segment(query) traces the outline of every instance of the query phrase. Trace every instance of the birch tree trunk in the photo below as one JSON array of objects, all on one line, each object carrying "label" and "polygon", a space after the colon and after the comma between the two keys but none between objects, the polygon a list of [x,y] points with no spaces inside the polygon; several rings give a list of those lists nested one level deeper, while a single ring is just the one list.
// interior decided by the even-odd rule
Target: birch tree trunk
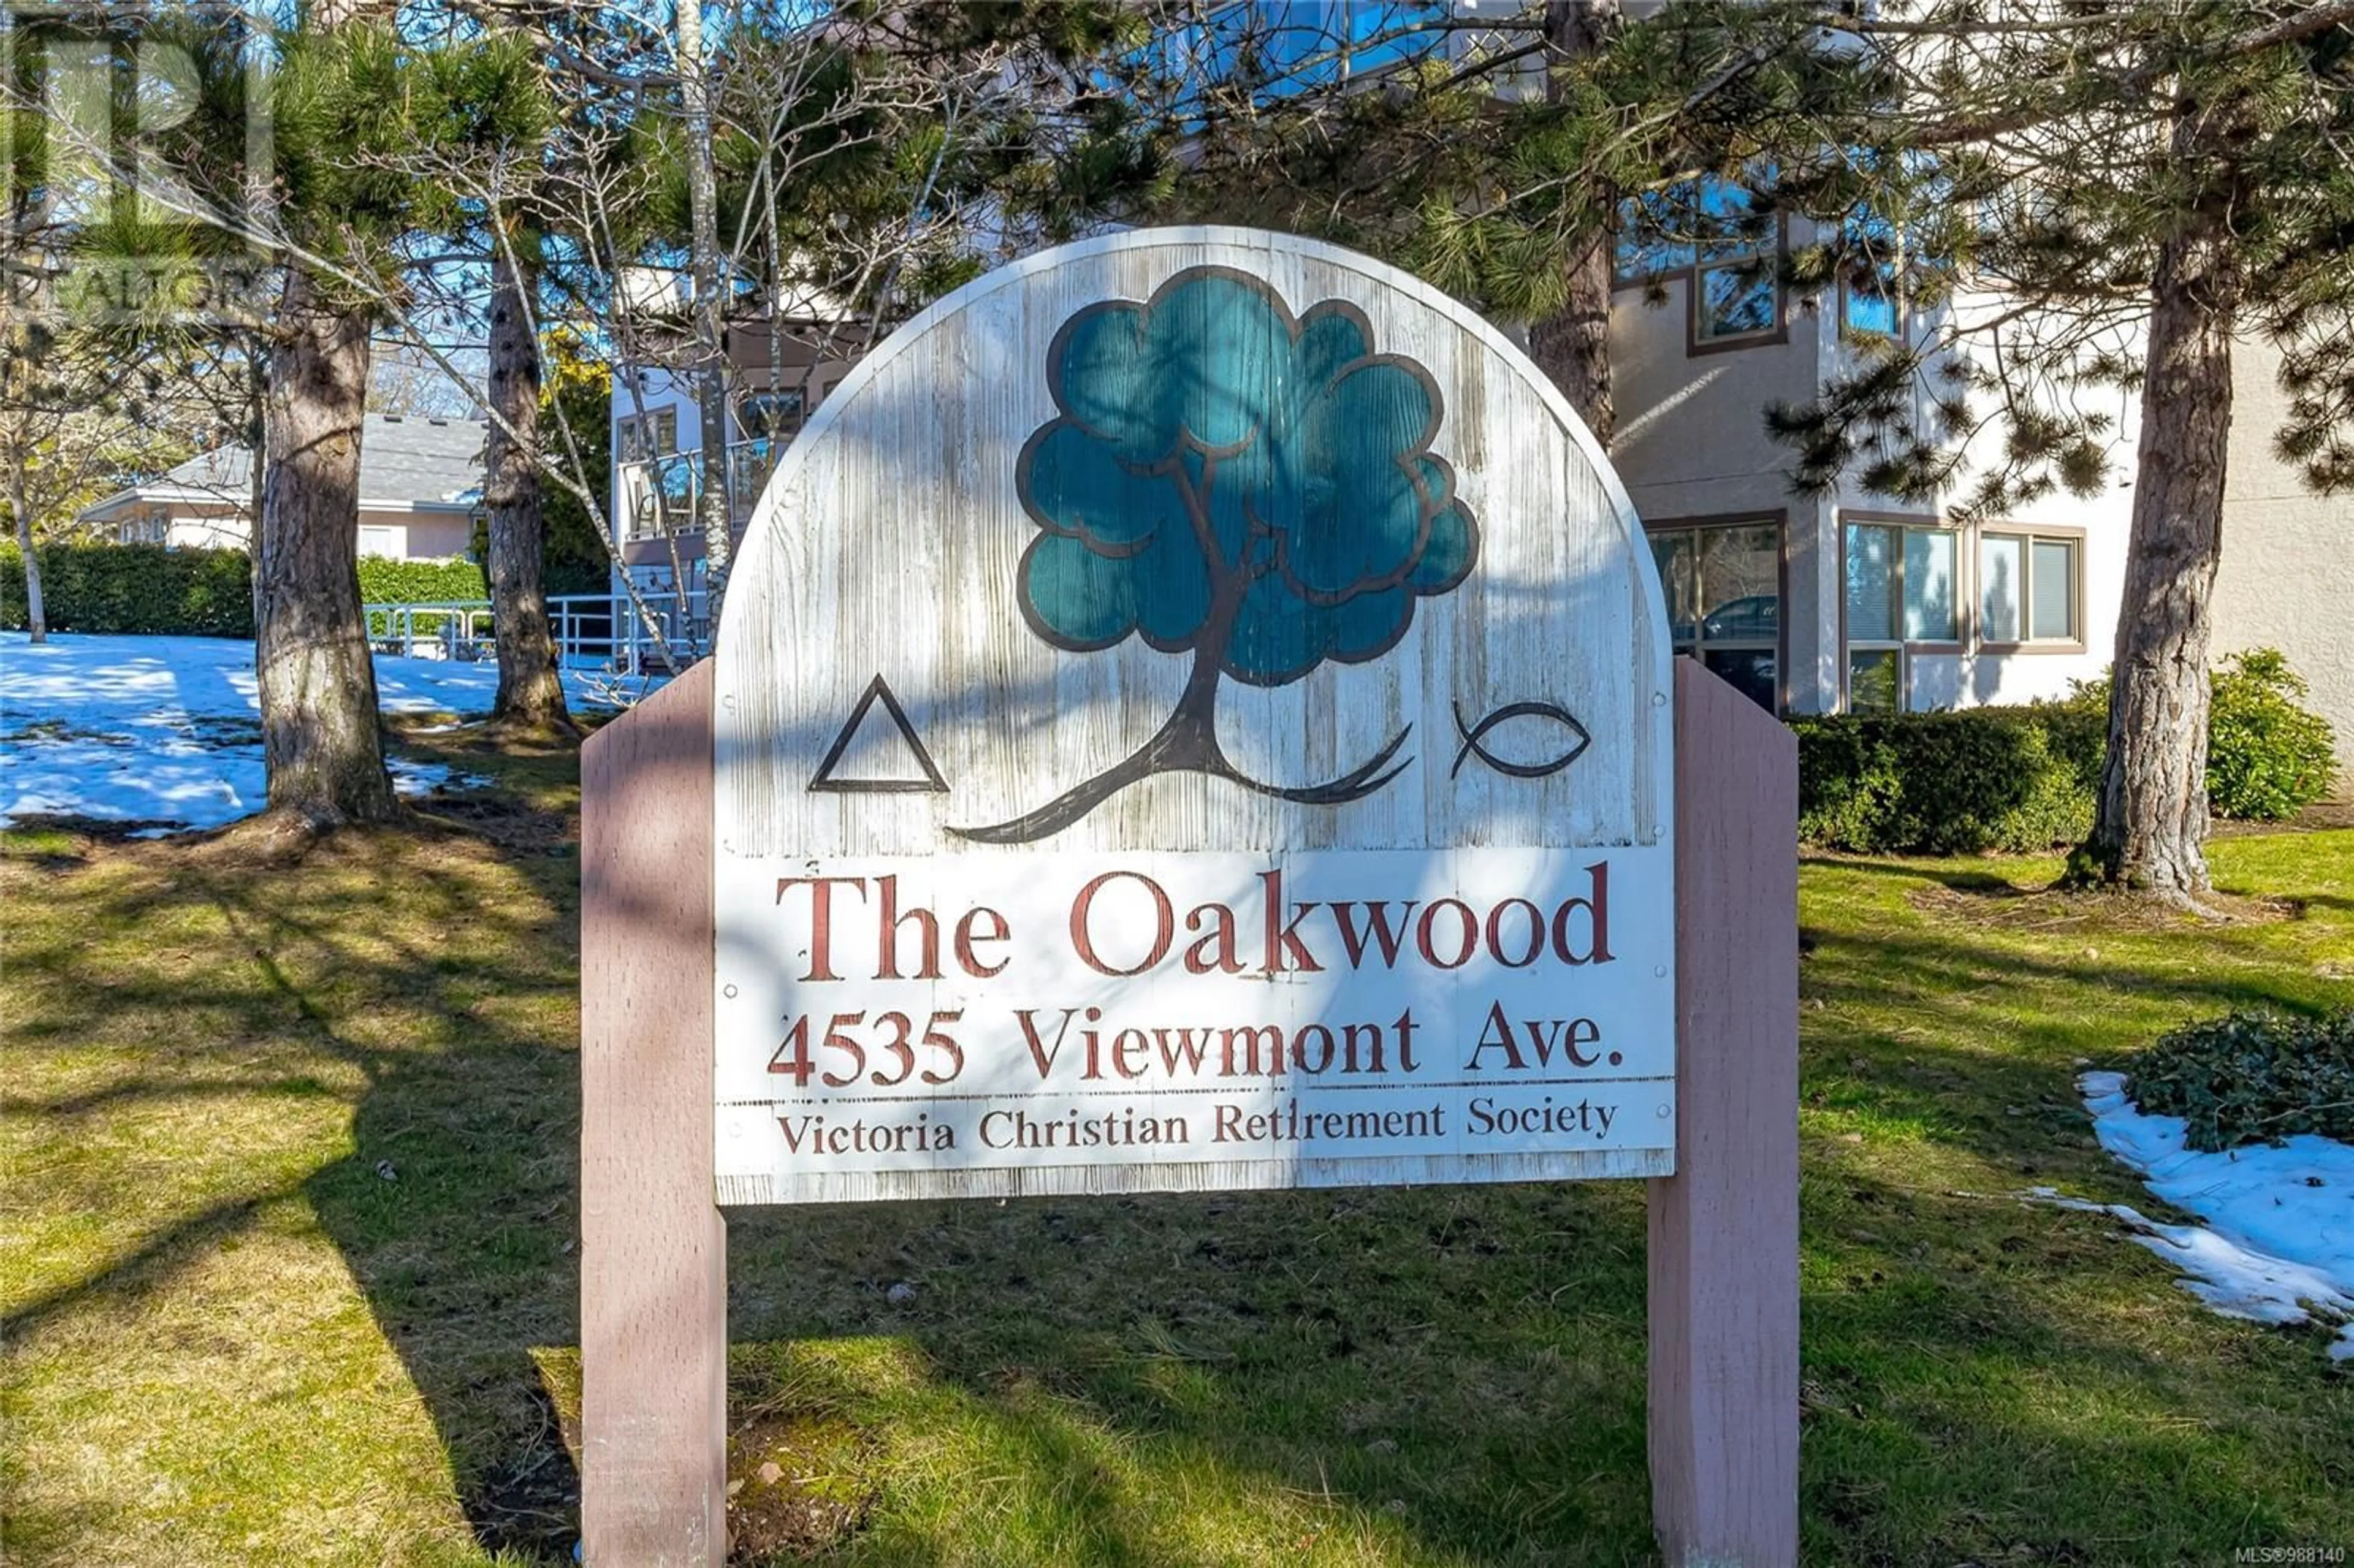
[{"label": "birch tree trunk", "polygon": [[[1530,356],[1555,384],[1606,450],[1615,436],[1615,413],[1609,351],[1609,334],[1613,279],[1613,247],[1607,225],[1597,224],[1594,236],[1566,263],[1567,297],[1559,311],[1531,324],[1529,338]],[[1620,0],[1549,0],[1545,9],[1546,64],[1550,73],[1567,62],[1596,53],[1606,46],[1620,19]],[[1559,97],[1559,81],[1548,75],[1548,98]],[[1592,199],[1606,207],[1611,194],[1601,190]]]},{"label": "birch tree trunk", "polygon": [[398,809],[382,754],[376,691],[355,569],[362,427],[370,362],[370,329],[366,315],[323,302],[309,274],[298,266],[289,268],[277,323],[282,339],[268,360],[263,443],[268,463],[259,527],[257,661],[270,809],[296,813],[313,827],[390,820]]},{"label": "birch tree trunk", "polygon": [[[2161,245],[2156,268],[2126,581],[2115,636],[2106,761],[2089,852],[2106,883],[2185,900],[2211,887],[2202,851],[2210,814],[2206,787],[2212,589],[2220,559],[2221,511],[2232,400],[2232,336],[2242,282],[2228,226],[2229,202],[2214,196]],[[2173,136],[2177,158],[2199,156],[2195,115],[2186,114]]]},{"label": "birch tree trunk", "polygon": [[35,645],[46,642],[47,626],[39,565],[31,532],[31,510],[20,461],[12,470],[10,502],[15,535],[25,576],[28,641]]},{"label": "birch tree trunk", "polygon": [[[715,636],[732,550],[726,453],[726,302],[721,297],[713,130],[700,0],[678,0],[676,54],[685,125],[690,225],[690,268],[695,295],[695,342],[691,372],[696,389],[700,433],[698,518],[705,549],[705,617]],[[685,581],[678,581],[684,615]]]},{"label": "birch tree trunk", "polygon": [[486,397],[494,414],[488,434],[484,498],[488,519],[488,562],[499,682],[491,717],[493,725],[535,732],[571,732],[550,630],[543,579],[546,529],[536,451],[541,385],[540,362],[528,299],[536,279],[515,248],[501,244],[493,262]]}]

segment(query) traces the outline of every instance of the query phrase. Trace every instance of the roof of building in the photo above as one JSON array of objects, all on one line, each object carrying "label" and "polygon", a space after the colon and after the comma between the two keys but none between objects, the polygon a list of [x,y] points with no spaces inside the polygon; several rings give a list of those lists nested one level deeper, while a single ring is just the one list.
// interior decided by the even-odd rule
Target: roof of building
[{"label": "roof of building", "polygon": [[[488,426],[481,421],[411,416],[366,415],[362,435],[361,502],[364,506],[472,506],[483,482],[482,458]],[[126,488],[86,509],[84,518],[100,519],[130,503],[217,500],[242,505],[250,495],[251,453],[240,444],[221,447],[191,458],[158,476]]]}]

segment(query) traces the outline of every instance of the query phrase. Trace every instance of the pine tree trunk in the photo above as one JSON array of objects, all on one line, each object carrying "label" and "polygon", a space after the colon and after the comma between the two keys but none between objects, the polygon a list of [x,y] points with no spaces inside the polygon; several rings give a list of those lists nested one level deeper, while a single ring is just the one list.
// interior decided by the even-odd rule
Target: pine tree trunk
[{"label": "pine tree trunk", "polygon": [[[1559,311],[1531,324],[1529,346],[1532,359],[1553,380],[1606,450],[1615,436],[1615,415],[1609,352],[1609,334],[1614,249],[1606,226],[1597,221],[1594,237],[1566,262],[1566,298]],[[1550,71],[1605,48],[1620,18],[1620,0],[1549,0],[1545,10],[1546,62]],[[1597,192],[1594,198],[1604,209],[1596,218],[1606,217],[1610,193]],[[1559,82],[1548,79],[1548,96],[1558,97]]]},{"label": "pine tree trunk", "polygon": [[12,474],[11,505],[15,535],[25,575],[28,642],[35,644],[45,643],[48,633],[39,564],[31,532],[31,510],[20,465]]},{"label": "pine tree trunk", "polygon": [[398,809],[382,753],[376,690],[355,568],[362,426],[370,360],[369,325],[365,316],[322,302],[307,272],[290,267],[278,320],[281,341],[268,361],[264,442],[268,463],[259,530],[257,660],[270,808],[296,813],[313,826],[391,820]]},{"label": "pine tree trunk", "polygon": [[2106,762],[2089,852],[2106,883],[2184,900],[2211,887],[2202,848],[2210,816],[2206,787],[2211,593],[2220,558],[2221,511],[2232,397],[2232,339],[2240,281],[2221,203],[2199,213],[2162,245],[2152,287],[2152,308],[2125,588],[2115,637]]},{"label": "pine tree trunk", "polygon": [[493,724],[534,732],[571,731],[547,616],[543,579],[545,536],[542,486],[535,459],[541,386],[540,362],[527,299],[536,279],[503,246],[493,263],[486,397],[495,416],[488,435],[484,497],[488,519],[488,560],[499,682],[492,715]]}]

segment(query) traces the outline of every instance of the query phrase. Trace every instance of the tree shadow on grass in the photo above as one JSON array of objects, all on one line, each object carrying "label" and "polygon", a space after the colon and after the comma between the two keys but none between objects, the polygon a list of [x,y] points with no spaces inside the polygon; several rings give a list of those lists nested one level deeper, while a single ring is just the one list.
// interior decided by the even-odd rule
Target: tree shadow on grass
[{"label": "tree shadow on grass", "polygon": [[[915,1478],[918,1492],[974,1489],[931,1539],[910,1526],[933,1511],[921,1499],[879,1522],[866,1562],[1020,1561],[1021,1546],[978,1557],[958,1548],[956,1519],[988,1515],[1049,1562],[1099,1563],[1241,1560],[1290,1547],[1305,1561],[1651,1563],[1644,1444],[1642,1194],[1635,1184],[1204,1194],[733,1213],[730,1224],[733,1337],[771,1345],[814,1405],[917,1415],[967,1470]],[[888,1344],[915,1351],[924,1387],[897,1400],[875,1397],[854,1347]],[[1363,1557],[1315,1556],[1310,1540],[1363,1542]],[[893,1305],[889,1286],[912,1283],[913,1302]]]},{"label": "tree shadow on grass", "polygon": [[[730,1216],[731,1319],[745,1404],[848,1417],[878,1448],[924,1456],[875,1478],[886,1500],[823,1548],[847,1562],[1163,1563],[1268,1549],[1264,1519],[1279,1509],[1366,1542],[1365,1560],[1455,1563],[1653,1562],[1643,1454],[1643,1196],[1632,1183],[737,1211]],[[2330,1396],[2300,1341],[2207,1319],[2100,1220],[1893,1184],[1808,1145],[1807,1558],[1828,1564],[1982,1560],[2152,1563],[2314,1527],[2346,1466],[2274,1431],[2277,1411],[2324,1423]],[[567,1546],[576,1491],[533,1349],[573,1342],[577,1075],[567,1049],[473,1021],[463,1049],[406,1059],[376,1079],[358,1112],[358,1153],[316,1176],[310,1190],[451,1446],[479,1540],[556,1555]],[[1882,1015],[1808,1023],[1809,1093],[1845,1073],[1857,1091],[1935,1123],[1930,1134],[1999,1168],[2090,1179],[2105,1158],[2050,1135],[2084,1127],[2064,1065],[2089,1044],[2122,1044],[2184,1005],[2306,1004],[2309,985],[2251,964],[2231,973],[1986,948],[1962,924],[1819,932],[1808,995]],[[880,1389],[863,1346],[910,1351],[904,1388]],[[553,862],[531,874],[567,916],[571,866]],[[980,1520],[1031,1544],[989,1555],[970,1535]],[[1973,1048],[1971,1008],[2004,1036]]]},{"label": "tree shadow on grass", "polygon": [[[385,1052],[348,1046],[370,1063],[370,1086],[355,1111],[352,1155],[317,1171],[303,1188],[432,1416],[451,1465],[459,1502],[481,1547],[523,1559],[567,1563],[578,1531],[578,1475],[535,1351],[577,1341],[577,1175],[578,1072],[573,1039],[500,1021],[500,1004],[536,991],[560,1017],[577,984],[567,966],[578,907],[573,862],[530,850],[501,856],[546,901],[546,929],[512,931],[477,946],[461,937],[438,948],[411,944],[396,964],[408,981],[429,975],[427,1009],[453,1026],[440,1049]],[[515,973],[514,954],[539,950],[554,960],[539,973]],[[293,924],[279,914],[268,917],[283,931]]]},{"label": "tree shadow on grass", "polygon": [[554,1399],[533,1352],[574,1342],[578,1268],[568,1245],[577,1226],[573,1181],[534,1168],[528,1150],[569,1151],[567,1107],[578,1093],[571,1064],[529,1049],[472,1052],[449,1070],[405,1069],[380,1080],[363,1105],[354,1128],[358,1153],[321,1170],[304,1187],[323,1225],[341,1247],[383,1333],[400,1356],[450,1454],[459,1501],[481,1546],[535,1559],[567,1562],[578,1531],[578,1478]]},{"label": "tree shadow on grass", "polygon": [[[184,1208],[117,1191],[133,1175],[112,1160],[77,1161],[51,1181],[44,1204],[83,1213],[123,1208],[125,1243],[101,1252],[87,1272],[15,1304],[5,1329],[14,1345],[88,1309],[134,1322],[148,1298],[267,1225],[307,1231],[305,1208],[334,1244],[433,1419],[468,1525],[482,1546],[568,1561],[578,1482],[532,1351],[574,1341],[578,1075],[574,1044],[576,878],[559,832],[520,850],[482,836],[416,825],[334,835],[292,854],[248,829],[40,864],[68,917],[12,932],[13,1048],[76,1052],[102,1071],[75,1066],[51,1093],[10,1093],[0,1107],[50,1128],[173,1160],[171,1187],[202,1198]],[[347,1104],[351,1153],[322,1165],[313,1151],[335,1136]],[[272,1137],[279,1105],[303,1128]]]},{"label": "tree shadow on grass", "polygon": [[[1640,1563],[1653,1561],[1643,1457],[1643,1202],[1633,1184],[1250,1194],[739,1212],[731,1216],[731,1309],[748,1411],[822,1410],[864,1432],[881,1501],[828,1549],[848,1562],[1150,1563],[1226,1560],[1274,1549],[1267,1520],[1352,1542],[1351,1562]],[[136,1102],[265,1090],[355,1100],[352,1153],[281,1186],[260,1180],[180,1220],[92,1277],[19,1312],[12,1331],[171,1271],[291,1191],[308,1200],[406,1368],[450,1456],[458,1501],[481,1545],[560,1562],[576,1531],[578,1480],[557,1424],[575,1388],[535,1354],[577,1341],[574,864],[543,846],[438,856],[431,840],[372,840],[382,866],[182,874],[152,896],[218,911],[246,978],[147,976],[106,991],[107,1006],[230,1012],[236,1029],[299,1037],[308,1051],[254,1065],[185,1060],[162,1040],[150,1073],[12,1108],[91,1118]],[[1995,1559],[2023,1546],[2045,1562],[2169,1562],[2244,1532],[2311,1531],[2354,1474],[2291,1433],[2329,1427],[2330,1393],[2300,1340],[2208,1319],[2101,1220],[1900,1186],[1818,1139],[1807,1159],[1807,1556],[1826,1564]],[[2034,1161],[2079,1180],[2105,1168],[2096,1150],[2055,1150],[2052,1129],[2082,1127],[2063,1065],[2089,1040],[2124,1040],[2181,1003],[2309,1001],[2310,982],[2246,966],[2232,975],[1986,948],[1966,927],[1840,921],[1820,929],[1808,969],[1808,1093],[1933,1123],[1929,1135],[2009,1171]],[[1032,1544],[989,1555],[973,1532],[1001,1524]],[[874,1375],[876,1346],[913,1366],[894,1388]],[[77,972],[64,944],[10,958]],[[2009,1037],[1973,1048],[1978,1007]],[[424,918],[384,918],[403,899]]]},{"label": "tree shadow on grass", "polygon": [[[1202,1552],[1224,1524],[1217,1510],[1311,1499],[1297,1543],[1253,1540],[1252,1551],[1331,1539],[1366,1543],[1331,1560],[1463,1564],[1654,1563],[1645,1473],[1641,1193],[1631,1183],[876,1207],[738,1216],[732,1227],[738,1363],[754,1340],[773,1393],[811,1411],[922,1427],[927,1462],[849,1562],[1125,1563],[1241,1560]],[[2227,1560],[2234,1544],[2301,1539],[2325,1525],[2354,1462],[2282,1422],[2326,1422],[2335,1403],[2316,1337],[2222,1321],[2172,1288],[2168,1270],[2095,1215],[1902,1185],[1813,1160],[1806,1207],[1804,1560],[1828,1565],[2012,1561],[2090,1564]],[[991,1553],[967,1535],[982,1520],[1012,1545]],[[898,1308],[883,1292],[902,1280],[917,1294]]]}]

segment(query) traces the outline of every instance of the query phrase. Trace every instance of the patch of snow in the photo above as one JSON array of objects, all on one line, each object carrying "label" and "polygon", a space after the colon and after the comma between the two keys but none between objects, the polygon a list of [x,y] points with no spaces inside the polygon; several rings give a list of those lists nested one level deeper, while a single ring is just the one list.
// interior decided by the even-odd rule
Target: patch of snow
[{"label": "patch of snow", "polygon": [[441,787],[466,788],[479,787],[484,781],[477,776],[467,776],[463,781],[453,781],[451,768],[442,764],[420,764],[396,757],[387,758],[387,766],[398,792],[406,795],[423,795]]},{"label": "patch of snow", "polygon": [[2186,1273],[2180,1286],[2222,1314],[2273,1324],[2303,1323],[2316,1314],[2346,1324],[2329,1351],[2334,1360],[2354,1359],[2354,1145],[2311,1134],[2296,1136],[2279,1146],[2256,1145],[2211,1152],[2188,1149],[2184,1119],[2138,1112],[2126,1092],[2124,1074],[2087,1071],[2078,1080],[2102,1147],[2140,1174],[2152,1192],[2205,1222],[2199,1225],[2168,1225],[2151,1221],[2128,1206],[2092,1204],[2036,1188],[2033,1196],[2068,1207],[2108,1213],[2125,1224],[2134,1239]]},{"label": "patch of snow", "polygon": [[[142,829],[140,837],[216,827],[260,810],[266,797],[253,643],[225,639],[57,634],[37,647],[22,633],[0,633],[0,828],[29,814],[69,815],[104,821],[175,823],[177,829]],[[497,690],[495,664],[377,655],[374,663],[381,706],[387,713],[451,713],[461,720],[488,714]],[[389,762],[398,789],[413,795],[443,787],[479,787],[482,778],[396,758]],[[567,671],[567,698],[578,709],[620,707],[635,694],[610,680]]]}]

